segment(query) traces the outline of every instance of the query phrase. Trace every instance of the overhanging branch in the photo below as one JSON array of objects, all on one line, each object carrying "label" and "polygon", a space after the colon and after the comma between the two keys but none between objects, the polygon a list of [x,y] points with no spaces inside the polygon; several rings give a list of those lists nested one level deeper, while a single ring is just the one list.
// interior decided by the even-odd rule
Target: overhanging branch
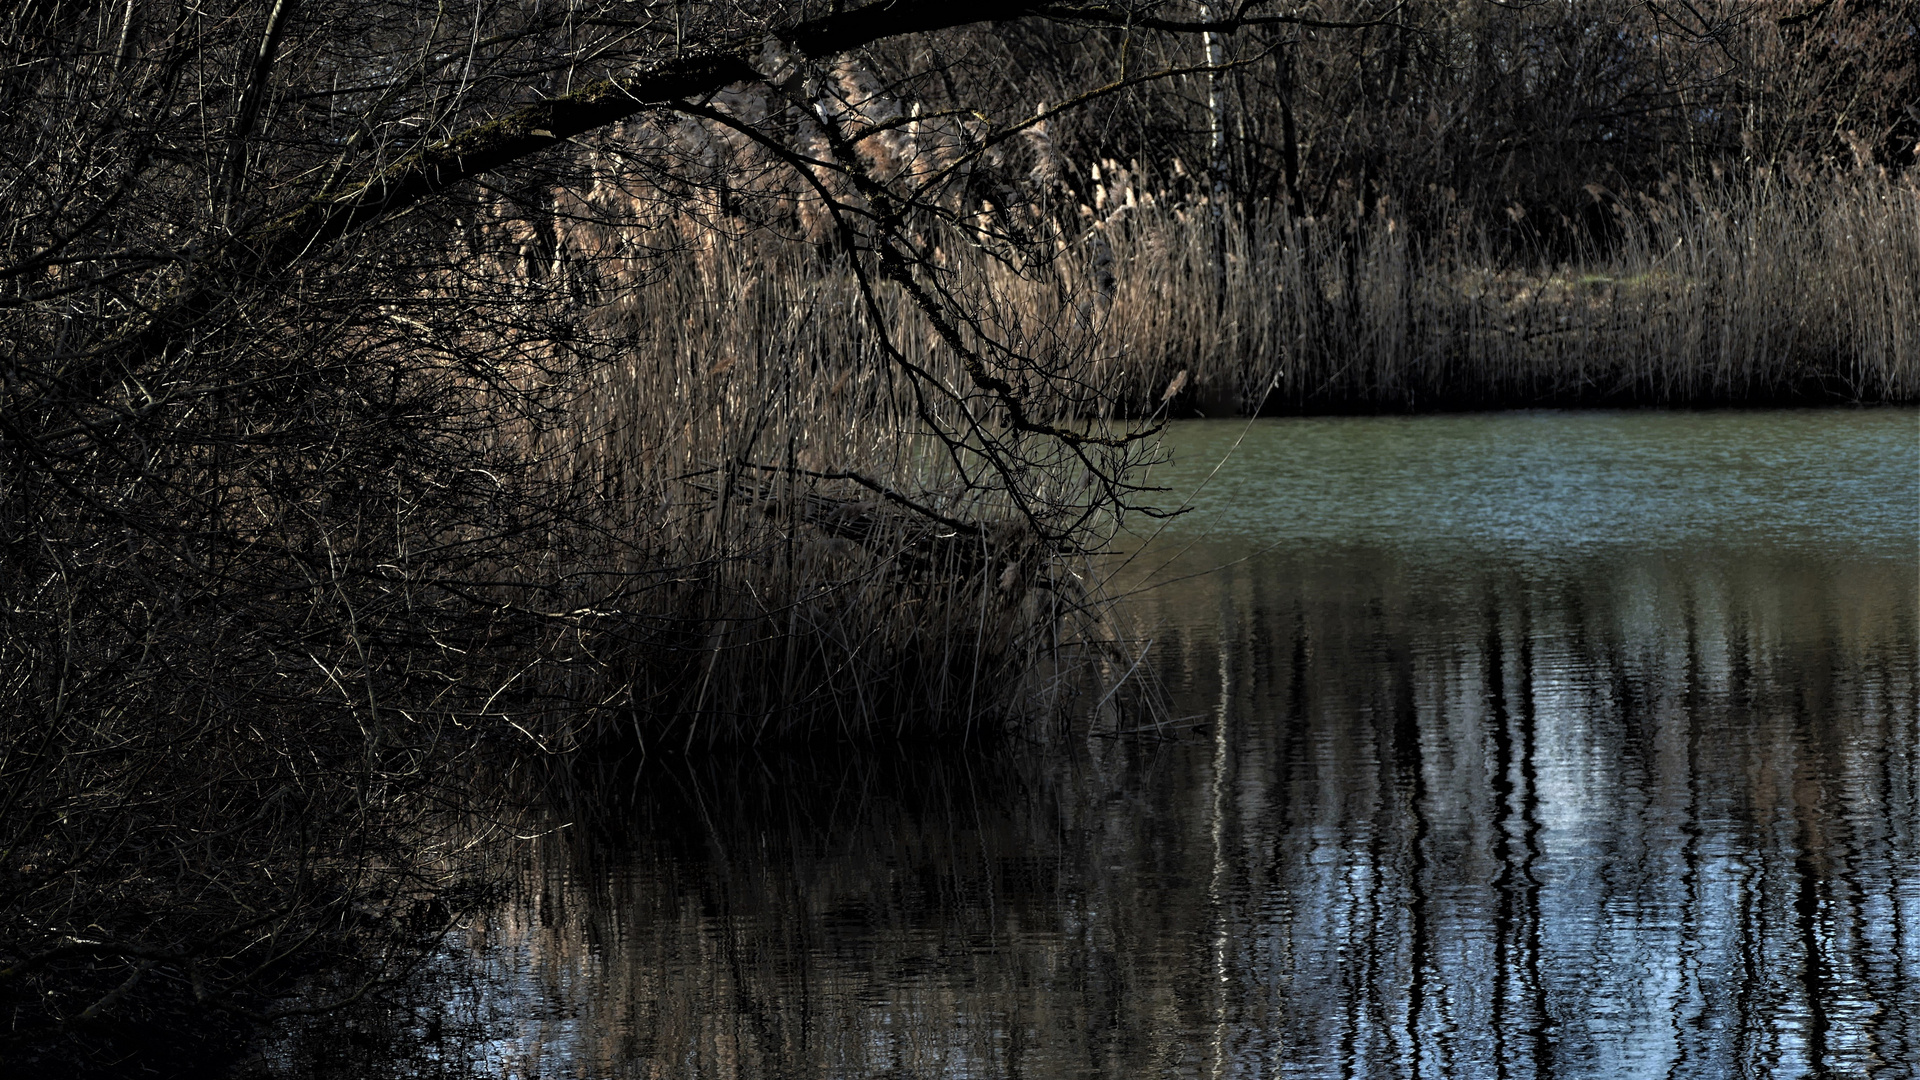
[{"label": "overhanging branch", "polygon": [[[592,84],[573,93],[525,105],[402,158],[346,192],[309,201],[258,230],[223,244],[204,259],[178,290],[136,330],[105,343],[92,354],[84,370],[67,373],[93,392],[195,336],[243,282],[280,273],[312,250],[402,212],[463,183],[659,105],[713,93],[733,84],[761,77],[752,62],[762,53],[765,39],[744,37],[723,47],[668,60],[646,70]],[[817,59],[893,37],[1033,14],[1045,6],[1036,0],[970,5],[905,3],[884,0],[777,31],[773,38],[806,59]]]}]

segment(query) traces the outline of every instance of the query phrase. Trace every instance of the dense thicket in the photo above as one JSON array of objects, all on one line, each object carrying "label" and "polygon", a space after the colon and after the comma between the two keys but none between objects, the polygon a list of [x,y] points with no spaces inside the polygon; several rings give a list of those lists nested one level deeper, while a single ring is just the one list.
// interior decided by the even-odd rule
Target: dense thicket
[{"label": "dense thicket", "polygon": [[[826,382],[794,356],[774,381],[728,388],[721,355],[636,365],[636,349],[673,335],[620,318],[616,294],[672,288],[674,261],[713,242],[715,225],[675,211],[725,189],[727,169],[671,137],[623,145],[617,120],[664,132],[738,85],[807,87],[841,50],[990,14],[895,8],[482,4],[465,9],[279,2],[218,8],[37,2],[15,7],[0,37],[0,181],[10,210],[0,253],[0,735],[0,982],[10,1074],[201,1068],[173,1045],[199,1031],[225,1038],[288,1012],[354,999],[399,977],[470,889],[472,843],[501,828],[516,761],[608,739],[652,750],[767,737],[867,736],[1001,722],[1052,691],[1034,660],[1087,604],[1059,560],[1098,541],[1086,526],[1120,495],[1127,445],[1023,416],[1015,387],[977,363],[926,373],[886,350],[883,303],[947,312],[905,230],[952,228],[939,200],[897,205],[849,160],[837,169],[835,245],[871,272],[867,305],[835,316],[872,334],[871,371]],[[868,402],[839,423],[874,452],[848,460],[802,441],[825,396]],[[625,371],[682,396],[610,411],[594,394]],[[590,264],[553,267],[560,236],[611,241]],[[843,143],[858,120],[822,99],[812,129]],[[792,156],[791,107],[759,133]],[[977,359],[965,314],[952,312],[951,337]]]},{"label": "dense thicket", "polygon": [[[1920,142],[1920,21],[1906,3],[1792,0],[1686,6],[1617,0],[1581,4],[1337,0],[1293,9],[1329,26],[1273,22],[1266,7],[1218,4],[1152,13],[1198,25],[1209,11],[1225,22],[1217,35],[1155,33],[1117,13],[1100,25],[1031,20],[963,32],[967,51],[1014,75],[996,87],[1000,110],[1016,112],[1071,102],[1091,85],[1206,62],[1210,44],[1223,71],[1145,81],[1077,107],[1048,126],[1042,177],[1060,179],[1078,202],[1093,202],[1096,165],[1117,161],[1144,187],[1193,199],[1208,196],[1217,182],[1238,205],[1273,201],[1314,220],[1379,215],[1417,226],[1450,224],[1463,208],[1529,243],[1566,243],[1610,230],[1605,205],[1717,167],[1746,177],[1768,171],[1911,167]],[[908,46],[871,59],[886,93],[933,108],[980,106],[979,87],[949,79]]]},{"label": "dense thicket", "polygon": [[[467,842],[510,816],[500,775],[527,757],[615,743],[654,753],[734,741],[965,732],[1086,714],[1085,672],[1128,669],[1084,562],[1149,495],[1130,486],[1152,411],[1167,403],[1171,337],[1137,321],[1162,307],[1217,327],[1228,296],[1301,295],[1296,324],[1370,325],[1359,258],[1389,237],[1469,236],[1492,251],[1638,250],[1632,208],[1719,175],[1793,186],[1847,170],[1910,202],[1916,29],[1897,4],[1663,5],[1011,3],[955,5],[540,3],[179,5],[29,0],[0,27],[0,618],[0,1053],[15,1071],[129,1070],[197,1019],[230,1034],[394,980],[465,894]],[[1128,352],[1160,332],[1161,356]]]}]

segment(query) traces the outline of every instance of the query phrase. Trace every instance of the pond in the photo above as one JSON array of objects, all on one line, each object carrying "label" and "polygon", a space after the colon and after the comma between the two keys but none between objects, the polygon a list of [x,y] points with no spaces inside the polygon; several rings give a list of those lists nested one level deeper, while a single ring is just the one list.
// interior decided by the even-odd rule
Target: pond
[{"label": "pond", "polygon": [[652,770],[632,806],[535,844],[523,894],[461,940],[475,977],[446,1007],[475,1038],[447,1051],[488,1074],[527,1077],[1668,1077],[1909,1075],[1920,1066],[1920,727],[1916,619],[1920,533],[1920,414],[1910,410],[1736,413],[1560,413],[1183,423],[1169,437],[1177,458],[1154,478],[1193,510],[1113,559],[1112,572],[1171,707],[1171,720],[1072,752],[931,750],[719,762]]}]

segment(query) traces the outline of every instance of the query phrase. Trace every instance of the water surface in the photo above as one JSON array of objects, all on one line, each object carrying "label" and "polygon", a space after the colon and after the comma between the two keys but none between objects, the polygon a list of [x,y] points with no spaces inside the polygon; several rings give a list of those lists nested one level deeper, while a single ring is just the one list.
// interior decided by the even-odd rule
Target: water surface
[{"label": "water surface", "polygon": [[1916,704],[1916,548],[1920,543],[1920,415],[1891,410],[1722,414],[1556,414],[1184,424],[1171,433],[1177,461],[1159,473],[1176,501],[1238,444],[1182,517],[1116,571],[1175,722],[1133,715],[1077,750],[910,751],[647,767],[630,798],[529,849],[523,894],[462,940],[475,978],[447,1004],[471,1039],[446,1051],[490,1074],[529,1077],[1554,1077],[1909,1076],[1920,1070],[1920,714]]}]

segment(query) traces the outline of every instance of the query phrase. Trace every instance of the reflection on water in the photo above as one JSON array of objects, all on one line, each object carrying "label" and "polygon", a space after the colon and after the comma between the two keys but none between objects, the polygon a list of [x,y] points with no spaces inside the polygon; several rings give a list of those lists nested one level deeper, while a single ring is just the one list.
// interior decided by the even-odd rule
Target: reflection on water
[{"label": "reflection on water", "polygon": [[[1155,738],[1093,738],[1080,753],[926,751],[647,767],[631,805],[542,841],[529,856],[525,893],[470,935],[475,985],[449,1006],[488,1032],[462,1052],[489,1074],[616,1077],[1139,1076],[1676,1077],[1909,1075],[1920,1066],[1920,696],[1916,685],[1915,416],[1897,414],[1789,414],[1782,422],[1822,424],[1820,453],[1780,451],[1823,479],[1766,495],[1767,460],[1726,430],[1752,418],[1690,417],[1723,452],[1720,485],[1695,474],[1594,479],[1614,500],[1596,508],[1584,480],[1560,499],[1533,451],[1483,455],[1536,476],[1543,518],[1462,480],[1377,484],[1338,449],[1366,421],[1294,426],[1262,425],[1248,463],[1286,455],[1343,477],[1343,488],[1302,496],[1300,480],[1234,471],[1221,483],[1238,517],[1185,522],[1135,565],[1230,566],[1137,597],[1156,667],[1183,718]],[[1590,471],[1575,417],[1541,445]],[[1675,494],[1718,501],[1711,520],[1660,510]],[[1293,485],[1259,530],[1254,495]],[[1179,433],[1193,444],[1233,437],[1210,424]],[[1633,457],[1633,432],[1610,418],[1606,434]]]}]

